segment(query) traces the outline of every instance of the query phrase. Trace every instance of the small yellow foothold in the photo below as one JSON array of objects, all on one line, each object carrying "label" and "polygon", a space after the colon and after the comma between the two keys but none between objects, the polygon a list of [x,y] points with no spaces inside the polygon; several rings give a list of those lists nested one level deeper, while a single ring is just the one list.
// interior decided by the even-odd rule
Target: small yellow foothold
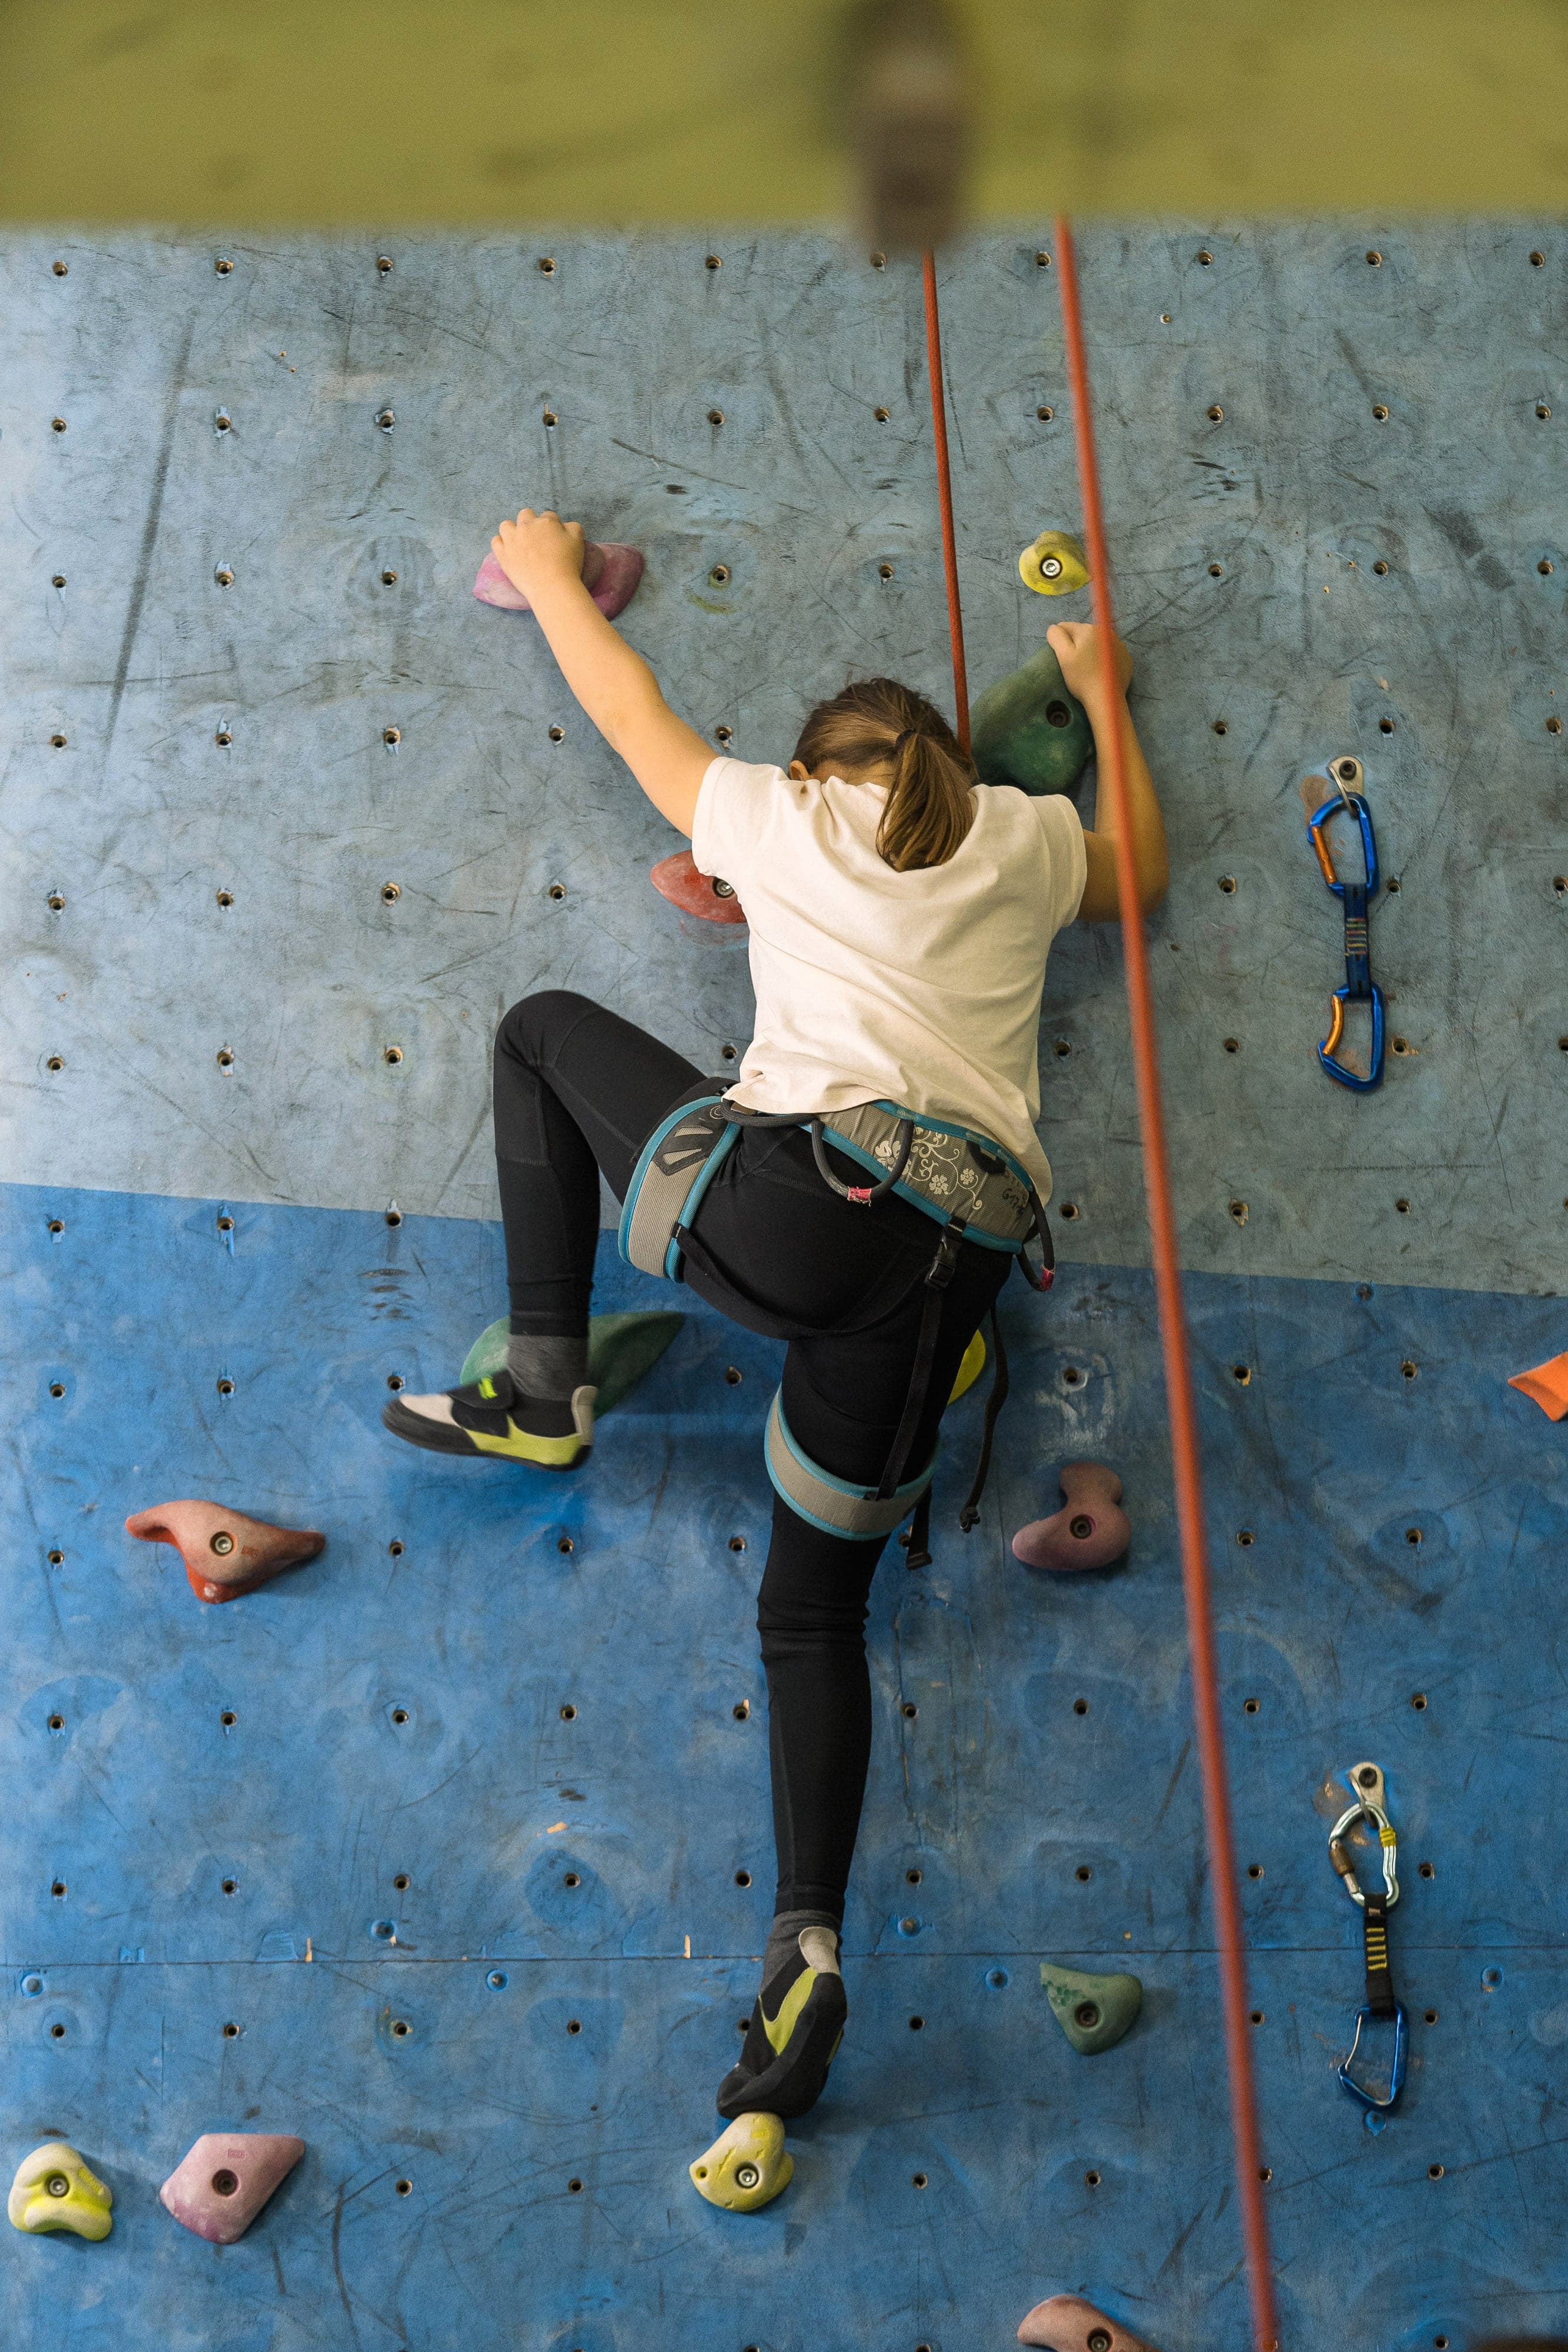
[{"label": "small yellow foothold", "polygon": [[111,2190],[90,2170],[77,2149],[57,2139],[40,2146],[23,2160],[16,2172],[8,2197],[7,2216],[15,2228],[31,2234],[66,2229],[91,2242],[105,2240],[111,2231]]},{"label": "small yellow foothold", "polygon": [[949,1398],[949,1403],[955,1402],[972,1387],[980,1376],[986,1363],[986,1348],[983,1335],[977,1331],[970,1342],[960,1363]]},{"label": "small yellow foothold", "polygon": [[1082,545],[1077,539],[1062,531],[1046,530],[1019,557],[1019,572],[1025,585],[1037,593],[1051,595],[1069,593],[1088,584],[1090,575]]},{"label": "small yellow foothold", "polygon": [[730,2211],[753,2211],[769,2202],[788,2186],[793,2175],[793,2159],[786,2150],[784,2123],[773,2114],[751,2112],[737,2117],[703,2156],[689,2167],[689,2175],[699,2194],[707,2201]]}]

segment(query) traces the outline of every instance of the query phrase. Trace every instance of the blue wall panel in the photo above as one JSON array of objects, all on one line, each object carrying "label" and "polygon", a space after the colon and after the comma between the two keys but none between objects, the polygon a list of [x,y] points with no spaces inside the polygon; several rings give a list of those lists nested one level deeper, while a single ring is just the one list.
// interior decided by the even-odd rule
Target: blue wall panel
[{"label": "blue wall panel", "polygon": [[[102,2249],[10,2241],[0,2291],[18,2340],[135,2346],[715,2347],[1001,2347],[1038,2294],[1083,2285],[1176,2352],[1242,2341],[1221,2063],[1151,1287],[1139,1270],[1073,1267],[1047,1303],[1010,1296],[1016,1389],[987,1517],[967,1540],[952,1525],[977,1427],[977,1397],[951,1415],[935,1566],[913,1575],[891,1550],[872,1600],[876,1752],[847,1930],[852,2028],[827,2100],[793,2135],[800,2180],[764,2217],[716,2216],[689,2191],[770,1907],[765,1715],[750,1616],[768,1511],[759,1434],[777,1352],[700,1307],[570,1482],[421,1457],[379,1431],[388,1379],[446,1380],[500,1295],[498,1234],[485,1223],[14,1187],[5,1191],[13,1463],[4,2016],[6,2134],[16,2152],[59,2127],[102,2163],[121,2218]],[[1561,1337],[1560,1306],[1460,1292],[1196,1276],[1189,1286],[1208,1459],[1220,1643],[1253,1974],[1264,2134],[1291,2345],[1324,2344],[1353,2304],[1366,2344],[1403,2352],[1510,2313],[1562,2315],[1565,2209],[1552,2121],[1567,2027],[1555,1832],[1563,1807],[1555,1564],[1568,1531],[1559,1433],[1502,1381]],[[1385,1764],[1403,1846],[1394,1966],[1415,2022],[1411,2085],[1375,2142],[1333,2079],[1359,1988],[1359,1925],[1326,1862],[1325,1778],[1366,1753]],[[321,1558],[248,1600],[203,1609],[171,1551],[124,1537],[123,1511],[193,1491],[329,1532]],[[154,2190],[199,2129],[298,2128],[308,2158],[246,2242],[215,2255],[166,2220]],[[1086,1452],[1121,1467],[1137,1533],[1124,1568],[1071,1580],[1033,1577],[1010,1558],[1007,1533],[1053,1502],[1055,1465]],[[1067,1954],[1144,1977],[1146,2013],[1116,2052],[1079,2060],[1047,2014],[1037,1960]],[[620,1267],[605,1240],[602,1304],[667,1303],[668,1291]]]}]

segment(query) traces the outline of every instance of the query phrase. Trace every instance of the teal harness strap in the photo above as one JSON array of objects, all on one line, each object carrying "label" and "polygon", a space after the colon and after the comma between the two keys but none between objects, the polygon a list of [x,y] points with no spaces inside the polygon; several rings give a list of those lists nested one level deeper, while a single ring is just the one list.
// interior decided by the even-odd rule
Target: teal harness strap
[{"label": "teal harness strap", "polygon": [[808,1523],[829,1534],[851,1540],[886,1536],[900,1525],[925,1496],[935,1473],[936,1452],[919,1474],[883,1497],[873,1486],[842,1481],[823,1469],[805,1454],[787,1425],[779,1391],[772,1400],[765,1438],[765,1460],[771,1484],[789,1507]]}]

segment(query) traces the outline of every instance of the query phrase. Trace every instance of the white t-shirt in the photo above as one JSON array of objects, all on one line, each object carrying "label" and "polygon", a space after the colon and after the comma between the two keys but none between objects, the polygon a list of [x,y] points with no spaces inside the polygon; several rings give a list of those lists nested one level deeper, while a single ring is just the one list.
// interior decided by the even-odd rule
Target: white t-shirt
[{"label": "white t-shirt", "polygon": [[706,771],[696,804],[691,845],[697,868],[733,885],[748,923],[757,1025],[730,1097],[761,1112],[830,1112],[879,1098],[967,1124],[1012,1150],[1048,1200],[1052,1176],[1033,1127],[1039,1114],[1038,1025],[1047,954],[1054,934],[1076,916],[1087,877],[1082,828],[1073,803],[1063,796],[1031,797],[1010,786],[976,786],[976,815],[961,848],[943,866],[897,873],[876,852],[886,789],[839,780],[794,782],[780,768],[719,757]]}]

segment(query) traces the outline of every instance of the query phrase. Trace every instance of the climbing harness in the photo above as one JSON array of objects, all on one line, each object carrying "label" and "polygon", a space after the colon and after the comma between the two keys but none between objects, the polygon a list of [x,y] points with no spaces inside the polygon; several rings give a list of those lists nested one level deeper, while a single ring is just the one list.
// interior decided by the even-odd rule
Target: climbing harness
[{"label": "climbing harness", "polygon": [[[1363,1914],[1365,2000],[1357,2010],[1352,2048],[1336,2071],[1343,2088],[1361,2105],[1367,2128],[1378,2132],[1398,2098],[1406,2074],[1406,2013],[1394,1993],[1388,1954],[1387,1916],[1398,1898],[1396,1836],[1386,1810],[1384,1775],[1377,1764],[1365,1760],[1350,1768],[1343,1776],[1354,1800],[1332,1826],[1329,1843],[1331,1864]],[[1382,1850],[1383,1893],[1362,1888],[1343,1841],[1348,1829],[1363,1818],[1375,1829]],[[1393,2042],[1386,2092],[1376,2091],[1353,2071],[1369,2027],[1392,2025]]]},{"label": "climbing harness", "polygon": [[[1330,1033],[1318,1047],[1319,1059],[1331,1076],[1351,1090],[1370,1091],[1382,1082],[1384,1049],[1384,999],[1370,972],[1368,908],[1380,885],[1377,855],[1370,809],[1360,788],[1364,781],[1361,761],[1348,755],[1329,762],[1329,774],[1337,790],[1318,807],[1307,824],[1308,836],[1329,889],[1343,902],[1346,983],[1333,992]],[[1325,834],[1328,825],[1342,810],[1354,814],[1359,825],[1365,870],[1360,882],[1338,877]],[[1365,1001],[1371,1007],[1371,1048],[1368,1073],[1361,1076],[1336,1058],[1343,1031],[1346,1003]]]},{"label": "climbing harness", "polygon": [[[964,1240],[1016,1257],[1032,1286],[1044,1291],[1053,1280],[1053,1254],[1046,1211],[1026,1170],[1004,1147],[962,1125],[881,1100],[821,1115],[758,1113],[726,1099],[723,1079],[699,1080],[658,1122],[638,1158],[625,1196],[618,1238],[622,1259],[646,1273],[683,1281],[687,1255],[706,1262],[693,1228],[706,1191],[746,1126],[808,1130],[817,1170],[836,1195],[868,1209],[892,1193],[910,1202],[943,1227],[936,1251],[921,1279],[925,1298],[908,1391],[883,1476],[874,1487],[845,1482],[811,1461],[789,1428],[779,1391],[766,1425],[765,1458],[774,1488],[797,1514],[822,1531],[853,1540],[889,1534],[914,1511],[907,1558],[912,1568],[928,1563],[929,1491],[937,1453],[911,1475],[909,1455],[926,1401],[946,1294]],[[1009,1387],[1007,1358],[995,1309],[991,1318],[994,1371],[976,1476],[958,1517],[966,1532],[974,1526],[988,1473],[995,1425]],[[826,1158],[829,1136],[834,1150],[876,1180],[862,1185],[843,1182]],[[1027,1255],[1032,1239],[1041,1245],[1038,1270]]]}]

